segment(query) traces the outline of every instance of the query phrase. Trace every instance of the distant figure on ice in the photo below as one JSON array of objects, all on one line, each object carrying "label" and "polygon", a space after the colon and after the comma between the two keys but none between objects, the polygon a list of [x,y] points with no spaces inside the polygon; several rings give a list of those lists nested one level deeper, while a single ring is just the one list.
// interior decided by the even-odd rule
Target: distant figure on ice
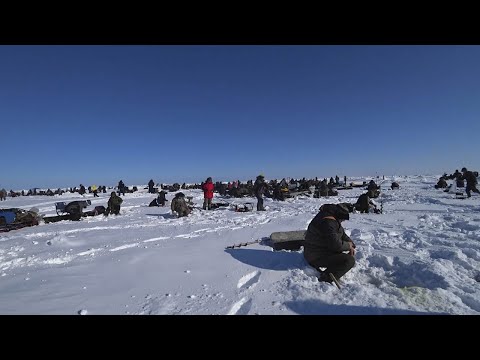
[{"label": "distant figure on ice", "polygon": [[94,197],[99,197],[97,193],[98,191],[98,189],[96,185],[92,185],[91,188],[91,189],[93,193]]},{"label": "distant figure on ice", "polygon": [[480,192],[476,187],[477,181],[476,177],[472,171],[468,171],[466,167],[462,168],[463,177],[462,178],[466,180],[467,183],[466,188],[466,192],[468,197],[471,197],[471,191],[480,194]]},{"label": "distant figure on ice", "polygon": [[181,192],[178,193],[174,195],[176,196],[172,199],[171,204],[171,208],[172,214],[177,214],[179,218],[180,217],[188,216],[190,214],[191,210],[191,209],[187,204],[185,200],[185,195]]},{"label": "distant figure on ice", "polygon": [[257,176],[257,177],[253,187],[254,193],[257,199],[257,211],[265,211],[265,209],[263,205],[263,194],[268,190],[268,186],[265,181],[264,176],[261,174]]},{"label": "distant figure on ice", "polygon": [[148,183],[148,192],[153,194],[154,192],[154,182],[152,178]]},{"label": "distant figure on ice", "polygon": [[380,194],[380,187],[376,184],[374,180],[372,179],[369,183],[368,188],[367,186],[368,196],[371,198],[377,198]]},{"label": "distant figure on ice", "polygon": [[123,180],[120,180],[118,184],[118,195],[123,194],[125,197],[125,183],[124,185]]},{"label": "distant figure on ice", "polygon": [[463,175],[458,175],[455,179],[456,184],[457,188],[464,188],[465,186]]},{"label": "distant figure on ice", "polygon": [[396,182],[392,182],[391,187],[392,190],[399,189],[399,184]]},{"label": "distant figure on ice", "polygon": [[166,192],[163,190],[161,190],[158,195],[157,198],[157,202],[159,205],[160,206],[165,206],[166,198]]},{"label": "distant figure on ice", "polygon": [[448,187],[448,185],[444,177],[442,175],[439,180],[435,186],[435,189],[446,188]]},{"label": "distant figure on ice", "polygon": [[112,190],[111,195],[111,196],[108,201],[107,208],[105,212],[105,216],[107,216],[111,213],[119,216],[121,205],[123,201],[122,197],[117,196],[115,192],[113,191]]},{"label": "distant figure on ice", "polygon": [[462,177],[463,175],[462,173],[457,170],[459,169],[456,169],[455,172],[448,177],[447,178],[451,179],[455,179],[459,177]]},{"label": "distant figure on ice", "polygon": [[[355,262],[355,245],[351,239],[346,235],[341,223],[345,220],[349,220],[349,210],[344,204],[324,204],[317,215],[311,221],[306,232],[304,247],[304,257],[310,265],[321,272],[319,280],[329,282],[333,281],[331,274],[338,280],[354,266]],[[324,272],[318,268],[326,268]]]},{"label": "distant figure on ice", "polygon": [[162,206],[162,207],[165,206],[166,199],[165,194],[166,196],[166,192],[162,190],[154,200],[153,199],[149,205],[149,207]]},{"label": "distant figure on ice", "polygon": [[3,187],[0,191],[0,201],[6,200],[7,194],[7,192]]},{"label": "distant figure on ice", "polygon": [[329,190],[325,179],[320,183],[319,190],[319,197],[326,196],[324,197],[328,196],[328,190]]},{"label": "distant figure on ice", "polygon": [[211,210],[212,201],[213,197],[214,189],[214,185],[211,177],[206,178],[206,182],[202,185],[202,189],[204,193],[204,197],[203,210]]}]

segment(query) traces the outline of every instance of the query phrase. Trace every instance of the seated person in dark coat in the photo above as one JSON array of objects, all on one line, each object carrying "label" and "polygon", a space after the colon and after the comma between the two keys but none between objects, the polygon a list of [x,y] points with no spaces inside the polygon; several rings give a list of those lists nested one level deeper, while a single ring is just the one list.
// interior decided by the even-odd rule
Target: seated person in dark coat
[{"label": "seated person in dark coat", "polygon": [[180,192],[176,194],[175,195],[174,199],[172,199],[171,204],[171,210],[173,214],[178,214],[178,217],[182,217],[190,215],[191,209],[187,204],[185,200],[185,195],[181,192]]},{"label": "seated person in dark coat", "polygon": [[162,190],[158,195],[156,199],[152,200],[150,204],[149,203],[149,207],[162,206],[162,207],[165,206],[166,199],[165,194],[166,196],[166,192]]},{"label": "seated person in dark coat", "polygon": [[397,189],[399,189],[399,184],[396,182],[392,182],[391,187],[392,190]]},{"label": "seated person in dark coat", "polygon": [[374,212],[377,213],[377,205],[369,198],[369,194],[368,192],[359,196],[355,205],[354,205],[356,210],[361,212],[362,213],[369,213],[370,208],[373,208]]},{"label": "seated person in dark coat", "polygon": [[448,185],[444,177],[442,175],[439,180],[435,186],[436,189],[443,188],[447,188],[448,186]]},{"label": "seated person in dark coat", "polygon": [[333,282],[331,274],[338,280],[354,266],[355,262],[355,245],[351,239],[346,235],[342,226],[341,222],[349,219],[349,212],[347,207],[341,204],[324,204],[320,209],[320,211],[312,220],[309,225],[305,236],[304,253],[304,257],[309,264],[320,271],[320,267],[327,269],[320,274],[319,281]]},{"label": "seated person in dark coat", "polygon": [[121,206],[123,199],[119,196],[117,196],[115,192],[111,192],[111,196],[108,201],[107,208],[104,214],[104,215],[108,216],[111,213],[117,215],[119,215]]}]

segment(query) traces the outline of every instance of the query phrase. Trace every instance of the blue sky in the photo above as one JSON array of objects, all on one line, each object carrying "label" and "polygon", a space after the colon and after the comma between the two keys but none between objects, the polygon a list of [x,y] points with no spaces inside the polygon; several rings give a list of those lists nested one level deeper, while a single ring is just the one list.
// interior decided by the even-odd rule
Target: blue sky
[{"label": "blue sky", "polygon": [[479,171],[477,146],[480,129],[480,46],[159,46],[98,46],[0,46],[0,104],[2,164],[0,175],[0,188],[17,189],[36,187],[72,187],[81,184],[116,185],[121,178],[128,185],[147,183],[152,178],[157,182],[200,182],[210,175],[215,180],[250,179],[262,172],[267,179],[287,177],[310,177],[433,174],[451,172],[464,166]]}]

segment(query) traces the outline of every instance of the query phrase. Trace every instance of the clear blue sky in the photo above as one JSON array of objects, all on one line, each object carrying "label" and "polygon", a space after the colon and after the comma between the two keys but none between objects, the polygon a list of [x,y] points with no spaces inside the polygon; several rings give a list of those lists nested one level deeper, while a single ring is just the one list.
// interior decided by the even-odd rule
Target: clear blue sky
[{"label": "clear blue sky", "polygon": [[128,185],[147,183],[152,178],[157,182],[200,182],[210,175],[215,180],[250,179],[262,172],[267,179],[287,177],[310,177],[430,174],[450,172],[465,166],[479,171],[478,142],[480,130],[480,46],[162,46],[0,46],[0,93],[1,153],[0,188],[62,187],[94,184],[116,185],[121,178]]}]

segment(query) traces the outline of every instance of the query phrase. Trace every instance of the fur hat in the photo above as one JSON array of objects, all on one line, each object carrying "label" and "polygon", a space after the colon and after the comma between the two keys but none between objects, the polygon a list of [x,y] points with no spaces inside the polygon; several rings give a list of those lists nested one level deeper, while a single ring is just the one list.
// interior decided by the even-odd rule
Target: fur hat
[{"label": "fur hat", "polygon": [[322,214],[322,217],[331,216],[335,217],[338,220],[349,220],[349,210],[346,204],[341,203],[339,204],[323,204],[319,209]]},{"label": "fur hat", "polygon": [[349,220],[349,211],[348,207],[344,204],[337,204],[337,209],[335,217],[339,220]]}]

